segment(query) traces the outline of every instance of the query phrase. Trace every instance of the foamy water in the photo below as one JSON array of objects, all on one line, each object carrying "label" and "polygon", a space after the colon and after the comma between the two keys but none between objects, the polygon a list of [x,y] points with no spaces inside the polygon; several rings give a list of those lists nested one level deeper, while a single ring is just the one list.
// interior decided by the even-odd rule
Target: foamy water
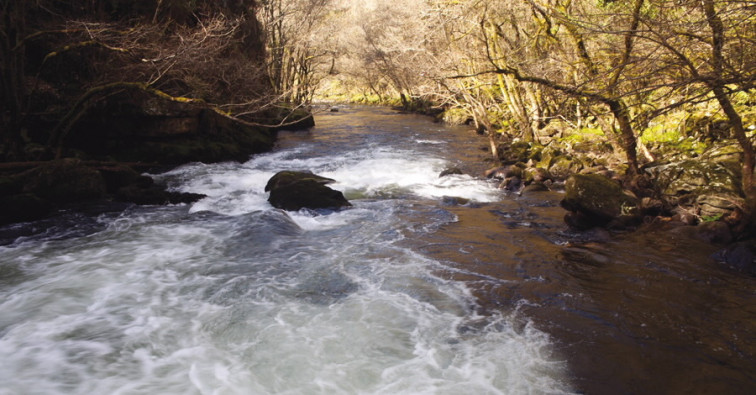
[{"label": "foamy water", "polygon": [[[3,271],[0,288],[0,394],[505,394],[570,392],[565,363],[553,354],[551,339],[514,313],[482,312],[466,283],[450,280],[452,268],[409,249],[400,241],[457,220],[438,203],[444,195],[484,202],[503,198],[492,185],[469,176],[437,177],[449,163],[437,152],[443,141],[431,136],[418,143],[414,133],[402,134],[408,126],[392,128],[394,116],[385,114],[386,139],[397,144],[338,144],[349,124],[321,121],[313,133],[320,137],[256,157],[243,164],[191,164],[157,177],[177,190],[207,194],[207,198],[188,206],[135,208],[118,215],[102,215],[98,220],[104,228],[84,236],[21,240],[0,249]],[[338,181],[331,187],[344,191],[355,207],[335,213],[285,212],[270,207],[263,189],[268,179],[279,170],[309,170]]]}]

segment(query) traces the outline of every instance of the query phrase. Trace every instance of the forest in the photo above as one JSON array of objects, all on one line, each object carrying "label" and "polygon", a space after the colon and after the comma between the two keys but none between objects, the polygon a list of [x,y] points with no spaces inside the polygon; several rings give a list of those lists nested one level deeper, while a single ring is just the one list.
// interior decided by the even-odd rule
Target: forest
[{"label": "forest", "polygon": [[[516,164],[562,174],[610,170],[649,205],[669,214],[682,207],[694,223],[723,220],[742,234],[753,226],[756,201],[754,181],[756,112],[756,4],[737,0],[406,0],[399,6],[390,0],[168,0],[36,1],[3,0],[0,49],[2,82],[2,159],[6,168],[19,168],[20,163],[65,158],[102,161],[169,162],[238,158],[270,147],[272,128],[311,124],[307,110],[313,102],[354,102],[389,105],[432,115],[445,122],[467,124],[484,136],[494,164]],[[167,147],[181,136],[179,149]]]}]

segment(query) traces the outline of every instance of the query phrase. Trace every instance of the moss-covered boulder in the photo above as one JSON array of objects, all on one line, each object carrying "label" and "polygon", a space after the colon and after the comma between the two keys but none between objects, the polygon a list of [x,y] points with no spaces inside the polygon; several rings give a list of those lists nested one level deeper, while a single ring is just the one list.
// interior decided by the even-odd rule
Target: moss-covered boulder
[{"label": "moss-covered boulder", "polygon": [[637,220],[639,203],[637,198],[627,191],[623,190],[619,184],[612,180],[600,175],[590,174],[576,174],[569,177],[565,184],[565,196],[561,202],[561,206],[570,212],[565,217],[565,222],[572,227],[579,229],[587,229],[597,226],[624,226],[632,223]]},{"label": "moss-covered boulder", "polygon": [[52,205],[48,202],[31,193],[20,193],[8,195],[0,195],[0,207],[3,207],[0,211],[0,225],[17,222],[31,221],[41,219],[47,217],[52,211]]},{"label": "moss-covered boulder", "polygon": [[526,184],[534,183],[542,183],[552,179],[553,182],[553,177],[550,172],[546,169],[539,167],[529,167],[524,170],[523,178]]},{"label": "moss-covered boulder", "polygon": [[313,209],[338,209],[351,206],[342,193],[325,186],[335,180],[307,172],[287,171],[282,171],[273,176],[266,185],[265,191],[270,191],[269,201],[274,207],[289,211],[296,211],[304,208]]},{"label": "moss-covered boulder", "polygon": [[580,172],[584,167],[581,161],[566,155],[564,156],[560,156],[555,158],[552,163],[548,170],[551,175],[557,179],[563,180],[567,178],[571,175]]},{"label": "moss-covered boulder", "polygon": [[325,185],[335,182],[335,180],[330,178],[320,176],[308,171],[282,171],[277,173],[269,179],[264,189],[265,192],[267,192],[299,182],[304,181],[310,181]]},{"label": "moss-covered boulder", "polygon": [[0,214],[0,225],[16,222],[38,220],[53,214],[56,210],[80,203],[94,201],[118,201],[150,205],[188,203],[202,199],[204,195],[166,191],[163,186],[155,184],[152,178],[141,174],[132,168],[123,164],[99,162],[86,162],[75,159],[65,159],[36,164],[32,164],[30,169],[0,177],[0,207],[4,208]]},{"label": "moss-covered boulder", "polygon": [[[199,101],[183,100],[173,100],[138,90],[131,90],[110,97],[98,103],[89,110],[64,138],[63,144],[69,151],[74,150],[91,159],[137,162],[149,162],[172,165],[196,161],[213,162],[233,160],[246,161],[250,155],[271,150],[275,141],[275,130],[267,127],[256,126],[228,116]],[[307,121],[291,116],[288,120],[304,126],[311,124],[311,117]]]},{"label": "moss-covered boulder", "polygon": [[536,144],[524,141],[515,141],[510,143],[501,144],[497,147],[499,154],[499,158],[502,163],[507,163],[526,162],[529,160],[539,156],[543,147]]},{"label": "moss-covered boulder", "polygon": [[725,162],[716,162],[704,160],[686,160],[653,167],[646,170],[654,180],[663,199],[673,205],[679,205],[705,219],[723,217],[728,215],[739,207],[744,205],[744,201],[740,187],[740,175],[737,166],[732,166]]},{"label": "moss-covered boulder", "polygon": [[23,192],[30,193],[55,204],[97,199],[105,196],[106,188],[105,180],[99,172],[76,159],[63,159],[65,160],[52,161],[37,167],[24,175],[24,185]]}]

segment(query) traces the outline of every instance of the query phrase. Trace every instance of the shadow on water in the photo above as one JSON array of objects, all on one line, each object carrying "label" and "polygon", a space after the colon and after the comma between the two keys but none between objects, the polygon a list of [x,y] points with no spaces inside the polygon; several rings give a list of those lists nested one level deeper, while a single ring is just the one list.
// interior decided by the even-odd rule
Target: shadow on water
[{"label": "shadow on water", "polygon": [[605,233],[570,233],[562,222],[563,211],[558,207],[559,194],[546,193],[471,208],[462,206],[448,208],[459,218],[458,222],[445,225],[436,232],[411,242],[432,258],[451,263],[457,269],[448,275],[472,283],[482,306],[492,310],[516,310],[557,340],[557,352],[568,361],[575,387],[588,394],[694,394],[748,394],[756,388],[756,280],[713,261],[711,256],[718,248],[674,233],[657,231],[641,231],[611,236]]}]

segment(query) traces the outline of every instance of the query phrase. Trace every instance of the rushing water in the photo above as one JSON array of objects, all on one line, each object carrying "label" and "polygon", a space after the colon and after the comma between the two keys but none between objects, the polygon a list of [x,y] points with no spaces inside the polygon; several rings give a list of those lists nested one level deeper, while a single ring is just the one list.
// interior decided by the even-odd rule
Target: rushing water
[{"label": "rushing water", "polygon": [[[644,233],[612,238],[568,232],[562,221],[557,192],[522,197],[510,196],[482,179],[458,175],[441,178],[437,175],[452,164],[476,175],[482,168],[482,141],[468,131],[435,124],[422,117],[396,114],[386,109],[352,108],[317,116],[318,126],[309,131],[282,134],[278,149],[243,163],[191,164],[156,177],[175,189],[208,195],[196,204],[165,207],[137,207],[96,215],[64,213],[57,219],[5,229],[5,233],[27,232],[0,249],[0,394],[427,394],[694,393],[748,393],[754,389],[754,280],[719,266],[708,258],[715,248],[681,238],[667,242]],[[343,191],[355,206],[339,212],[282,212],[271,207],[262,188],[278,170],[308,170],[338,180],[332,187]]]}]

